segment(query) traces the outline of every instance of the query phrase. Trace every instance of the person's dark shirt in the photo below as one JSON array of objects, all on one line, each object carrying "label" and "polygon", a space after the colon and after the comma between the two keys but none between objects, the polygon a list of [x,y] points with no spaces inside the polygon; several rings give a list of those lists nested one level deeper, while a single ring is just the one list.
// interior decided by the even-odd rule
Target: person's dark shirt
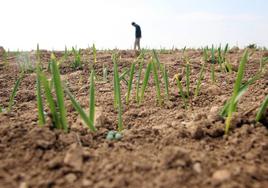
[{"label": "person's dark shirt", "polygon": [[135,34],[136,38],[141,38],[141,29],[139,25],[135,24],[134,26],[136,30]]}]

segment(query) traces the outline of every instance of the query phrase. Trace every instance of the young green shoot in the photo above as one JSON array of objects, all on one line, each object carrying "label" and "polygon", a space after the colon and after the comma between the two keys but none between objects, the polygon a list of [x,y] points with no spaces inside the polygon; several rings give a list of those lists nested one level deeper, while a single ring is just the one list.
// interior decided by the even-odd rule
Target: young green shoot
[{"label": "young green shoot", "polygon": [[[39,74],[40,81],[44,89],[44,91],[48,105],[49,108],[51,113],[53,126],[58,129],[62,129],[62,126],[60,120],[59,114],[58,114],[56,106],[57,106],[54,100],[51,90],[49,86],[49,84],[48,80],[43,72],[40,71],[38,74]],[[41,110],[40,108],[39,110]]]},{"label": "young green shoot", "polygon": [[116,99],[115,103],[117,104],[118,114],[118,131],[122,131],[123,129],[122,111],[121,96],[120,86],[120,82],[118,70],[117,59],[115,54],[113,54],[113,59],[112,57],[114,64],[114,87],[115,93],[114,91],[115,97],[115,101]]},{"label": "young green shoot", "polygon": [[191,97],[190,96],[190,68],[189,61],[187,61],[186,66],[186,86],[187,98]]},{"label": "young green shoot", "polygon": [[93,52],[93,56],[94,64],[98,63],[97,62],[97,52],[94,42],[92,48]]},{"label": "young green shoot", "polygon": [[22,72],[19,77],[16,81],[14,87],[12,91],[12,93],[10,97],[8,106],[7,110],[8,114],[11,110],[14,103],[14,100],[19,87],[21,81],[23,77],[24,73]]},{"label": "young green shoot", "polygon": [[266,110],[268,106],[268,94],[262,103],[257,113],[256,118],[256,122],[259,122],[263,117],[264,119],[264,115]]},{"label": "young green shoot", "polygon": [[197,83],[194,94],[194,97],[197,97],[199,93],[201,85],[202,79],[203,79],[203,75],[205,64],[206,63],[203,63],[200,71]]},{"label": "young green shoot", "polygon": [[158,104],[160,105],[162,104],[162,100],[160,86],[159,77],[157,69],[156,61],[154,60],[152,60],[152,63],[151,61],[153,70],[155,84],[156,88],[157,98]]},{"label": "young green shoot", "polygon": [[43,103],[42,98],[41,80],[40,74],[41,70],[40,66],[41,62],[40,52],[39,49],[39,45],[37,45],[37,63],[36,72],[37,76],[36,85],[36,95],[37,99],[38,115],[38,124],[42,126],[43,125],[45,124],[45,119]]},{"label": "young green shoot", "polygon": [[94,69],[92,69],[90,77],[90,89],[89,94],[90,92],[89,107],[90,107],[89,112],[89,121],[92,122],[93,126],[95,124],[94,120],[95,116],[95,83],[94,79],[95,75]]},{"label": "young green shoot", "polygon": [[186,97],[185,97],[182,85],[178,75],[177,74],[175,78],[177,82],[177,86],[180,94],[183,100],[185,108],[187,108],[187,104]]},{"label": "young green shoot", "polygon": [[52,76],[53,78],[56,95],[59,111],[60,115],[60,119],[62,127],[61,128],[65,130],[67,133],[68,128],[66,115],[66,111],[64,103],[64,93],[62,87],[61,79],[60,76],[60,72],[54,55],[53,53],[51,57],[52,61]]},{"label": "young green shoot", "polygon": [[165,65],[162,65],[160,66],[163,73],[164,82],[165,86],[165,94],[168,101],[169,99],[169,79],[168,81],[169,77],[168,79],[168,73]]},{"label": "young green shoot", "polygon": [[71,93],[67,87],[65,87],[65,91],[66,93],[70,99],[76,111],[77,111],[84,122],[88,127],[91,131],[95,132],[96,130],[96,129],[93,123],[89,117],[88,117],[86,112],[83,109],[80,104],[76,101],[74,97]]},{"label": "young green shoot", "polygon": [[129,78],[128,85],[128,89],[126,97],[126,104],[129,104],[130,96],[132,88],[133,79],[135,71],[135,64],[137,63],[132,63],[131,65]]},{"label": "young green shoot", "polygon": [[236,105],[235,101],[240,89],[244,73],[245,67],[246,62],[247,64],[248,58],[248,50],[245,50],[245,51],[239,65],[237,76],[235,83],[233,92],[232,96],[230,100],[230,104],[228,110],[228,115],[225,122],[225,134],[229,134],[228,133],[230,126],[232,117],[232,113],[235,111]]},{"label": "young green shoot", "polygon": [[139,104],[141,104],[144,98],[145,91],[147,87],[151,71],[152,67],[152,62],[148,63],[145,74],[141,89],[141,91],[139,99]]},{"label": "young green shoot", "polygon": [[139,68],[137,81],[136,86],[136,101],[139,102],[140,100],[140,94],[139,96],[140,92],[139,94],[140,90],[139,92],[140,88],[140,81],[143,67],[144,61],[144,56],[141,56],[141,58],[139,62]]}]

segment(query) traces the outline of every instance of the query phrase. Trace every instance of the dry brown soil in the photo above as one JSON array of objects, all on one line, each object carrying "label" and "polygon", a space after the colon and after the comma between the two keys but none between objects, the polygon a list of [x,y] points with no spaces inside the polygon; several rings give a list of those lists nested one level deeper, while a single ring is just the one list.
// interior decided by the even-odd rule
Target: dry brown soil
[{"label": "dry brown soil", "polygon": [[[66,97],[65,101],[70,129],[68,133],[58,130],[52,129],[50,122],[43,127],[38,127],[37,105],[35,93],[36,73],[27,73],[23,79],[16,97],[12,112],[0,114],[0,188],[63,187],[77,188],[82,187],[104,188],[135,187],[154,188],[213,187],[240,188],[244,187],[263,188],[268,187],[268,142],[267,119],[260,123],[254,121],[257,110],[263,100],[268,93],[268,74],[264,75],[251,86],[238,105],[238,111],[234,116],[229,136],[224,135],[224,119],[218,116],[219,110],[232,93],[236,72],[229,73],[221,72],[217,64],[216,69],[216,84],[211,81],[209,68],[210,64],[206,64],[206,70],[199,97],[190,97],[188,110],[183,108],[183,102],[178,92],[173,76],[181,72],[185,64],[182,60],[182,51],[176,50],[169,53],[159,53],[160,61],[166,65],[169,73],[170,93],[170,100],[162,106],[157,106],[154,82],[152,75],[143,103],[139,106],[135,101],[135,88],[132,94],[130,105],[126,105],[124,98],[127,88],[126,84],[122,81],[123,117],[124,128],[122,140],[110,141],[106,139],[107,131],[117,129],[117,112],[113,106],[113,91],[111,51],[98,51],[95,68],[97,73],[96,94],[96,105],[101,117],[97,133],[92,133],[82,124],[78,114],[72,106],[70,100]],[[84,108],[88,108],[89,70],[88,62],[92,63],[92,53],[84,49],[82,60],[84,64],[83,69],[75,70],[70,67],[73,56],[69,57],[67,61],[61,64],[62,79],[67,81],[70,89]],[[11,54],[6,65],[0,57],[0,105],[7,107],[10,94],[19,73],[19,67],[16,58]],[[191,64],[191,91],[193,91],[201,66],[202,51],[197,50],[187,50]],[[246,66],[245,81],[254,75],[258,71],[260,59],[265,52],[255,51],[250,57]],[[136,57],[132,51],[120,51],[121,57],[119,64],[120,72],[129,67]],[[236,70],[242,54],[242,50],[228,52],[228,59]],[[42,51],[42,62],[46,69],[50,56],[50,52]],[[108,68],[108,83],[102,82],[102,74],[103,64]],[[150,53],[146,53],[146,63],[150,58]],[[56,52],[57,57],[63,56],[61,52]],[[181,81],[185,84],[185,77]]]}]

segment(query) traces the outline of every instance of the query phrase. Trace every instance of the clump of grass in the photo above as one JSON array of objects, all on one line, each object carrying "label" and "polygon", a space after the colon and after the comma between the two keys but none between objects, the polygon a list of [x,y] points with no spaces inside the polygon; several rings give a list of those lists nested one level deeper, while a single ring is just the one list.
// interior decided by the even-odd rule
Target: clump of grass
[{"label": "clump of grass", "polygon": [[256,118],[256,122],[259,122],[263,117],[264,119],[264,115],[266,110],[268,106],[268,94],[262,103],[257,113]]},{"label": "clump of grass", "polygon": [[16,81],[14,86],[10,97],[9,100],[7,111],[9,113],[11,110],[14,103],[14,100],[18,90],[20,84],[22,79],[23,79],[24,73],[25,72],[21,72],[19,77]]},{"label": "clump of grass", "polygon": [[248,60],[248,52],[247,49],[244,53],[239,65],[239,67],[236,80],[235,83],[233,92],[228,109],[228,115],[225,122],[225,134],[228,134],[232,117],[232,113],[236,111],[236,101],[235,103],[237,96],[238,96],[241,85],[244,72],[245,68],[245,65]]},{"label": "clump of grass", "polygon": [[115,103],[118,110],[118,131],[122,131],[123,129],[122,112],[121,95],[120,86],[120,82],[118,70],[117,60],[117,56],[118,55],[114,54],[113,53],[112,58],[114,65],[114,87]]}]

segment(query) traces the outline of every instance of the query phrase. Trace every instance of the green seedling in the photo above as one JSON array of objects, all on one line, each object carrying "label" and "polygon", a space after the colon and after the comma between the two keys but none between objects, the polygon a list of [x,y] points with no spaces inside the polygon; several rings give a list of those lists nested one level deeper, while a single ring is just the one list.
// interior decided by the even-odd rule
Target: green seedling
[{"label": "green seedling", "polygon": [[71,66],[73,67],[71,68],[78,69],[82,67],[81,58],[81,49],[77,50],[73,47],[72,48],[72,52],[74,56],[74,60]]},{"label": "green seedling", "polygon": [[153,53],[154,61],[156,65],[157,71],[159,67],[162,74],[163,80],[164,78],[165,90],[165,94],[167,99],[169,99],[169,87],[168,80],[168,76],[166,68],[163,64],[160,63],[159,59],[155,50],[153,50]]},{"label": "green seedling", "polygon": [[216,82],[215,75],[215,64],[211,64],[211,78],[214,84]]},{"label": "green seedling", "polygon": [[91,131],[95,132],[96,130],[96,129],[92,121],[87,115],[87,114],[83,109],[81,106],[75,99],[71,93],[67,88],[66,86],[65,88],[66,94],[67,94],[71,101],[73,106],[74,106],[75,110],[77,111],[84,122],[88,127]]},{"label": "green seedling", "polygon": [[115,93],[114,91],[115,97],[115,103],[118,110],[118,131],[122,131],[123,130],[122,113],[121,95],[120,86],[120,82],[119,75],[118,71],[117,58],[115,54],[113,54],[112,59],[113,59],[114,67],[114,87]]},{"label": "green seedling", "polygon": [[[140,92],[139,94],[140,86],[140,81],[143,67],[144,61],[144,56],[142,55],[140,60],[139,63],[139,68],[137,81],[136,86],[136,101],[139,102],[140,100],[140,95],[139,97]],[[143,54],[143,53],[144,52],[140,53]]]},{"label": "green seedling", "polygon": [[14,87],[12,91],[12,93],[9,99],[9,102],[7,110],[8,114],[10,112],[14,103],[14,100],[20,84],[22,79],[24,75],[24,73],[22,72],[19,77],[16,81]]},{"label": "green seedling", "polygon": [[130,72],[128,84],[128,89],[126,97],[126,104],[129,104],[130,96],[132,88],[133,79],[135,71],[135,63],[132,63],[130,70]]},{"label": "green seedling", "polygon": [[41,80],[40,74],[41,70],[40,66],[41,62],[40,52],[39,47],[39,45],[37,45],[37,55],[36,53],[37,59],[37,65],[36,72],[37,76],[36,85],[36,95],[37,99],[38,113],[38,124],[42,126],[43,125],[45,124],[45,119],[43,103],[42,97]]},{"label": "green seedling", "polygon": [[[39,75],[40,81],[44,89],[44,91],[48,105],[49,109],[51,113],[52,118],[52,122],[56,129],[62,129],[62,125],[60,119],[60,115],[58,114],[56,106],[57,106],[55,101],[54,100],[52,93],[50,89],[48,80],[43,72],[39,72]],[[42,110],[40,109],[39,109],[40,111]]]},{"label": "green seedling", "polygon": [[208,60],[208,47],[205,47],[203,51],[203,58],[204,62],[207,62]]},{"label": "green seedling", "polygon": [[[95,83],[94,79],[95,75],[94,69],[92,69],[90,77],[90,97],[89,102],[90,100],[89,107],[90,107],[89,112],[89,117],[90,123],[91,121],[94,126],[95,121],[94,123],[95,113]],[[91,128],[92,130],[92,127]]]},{"label": "green seedling", "polygon": [[197,97],[199,93],[201,85],[202,79],[203,79],[203,75],[205,64],[206,63],[203,63],[200,71],[197,83],[196,88],[194,93],[194,97]]},{"label": "green seedling", "polygon": [[155,84],[156,86],[157,100],[159,105],[163,104],[162,103],[162,100],[160,86],[159,78],[157,68],[156,61],[152,60],[152,63],[151,61],[153,70]]},{"label": "green seedling", "polygon": [[152,62],[148,63],[145,74],[141,89],[141,91],[139,99],[139,104],[141,104],[142,100],[143,102],[145,91],[146,89],[148,84],[151,71],[152,67]]},{"label": "green seedling", "polygon": [[[250,85],[252,84],[262,76],[262,71],[259,71],[256,75],[249,79],[246,83],[240,85],[243,85],[241,86],[237,95],[235,99],[235,104],[234,107],[236,112],[236,107],[239,100],[247,90]],[[230,104],[230,100],[226,102],[220,113],[220,114],[222,117],[226,117],[228,115],[228,111]]]},{"label": "green seedling", "polygon": [[180,94],[183,100],[185,108],[187,108],[187,106],[186,97],[185,97],[182,85],[178,75],[176,75],[175,78],[177,82],[177,86]]},{"label": "green seedling", "polygon": [[187,60],[186,67],[186,86],[187,96],[189,99],[190,95],[190,66],[188,61]]},{"label": "green seedling", "polygon": [[57,64],[56,59],[54,54],[53,53],[51,58],[52,60],[52,75],[55,89],[57,101],[58,109],[59,107],[60,121],[62,126],[61,128],[65,130],[67,133],[68,128],[66,115],[66,111],[64,103],[64,93],[62,87],[61,79],[60,76],[60,72]]},{"label": "green seedling", "polygon": [[165,86],[165,94],[168,101],[169,99],[169,86],[168,73],[165,65],[162,65],[160,66],[163,73],[164,82]]},{"label": "green seedling", "polygon": [[264,118],[264,115],[266,110],[268,106],[268,94],[262,103],[257,113],[256,118],[256,122],[258,122]]},{"label": "green seedling", "polygon": [[236,110],[236,105],[235,101],[237,97],[238,96],[242,81],[244,73],[245,67],[245,65],[248,60],[248,51],[247,49],[244,53],[239,65],[239,67],[236,80],[235,83],[233,92],[228,109],[228,115],[225,122],[225,134],[228,134],[232,117],[232,113]]},{"label": "green seedling", "polygon": [[94,64],[98,63],[97,62],[97,51],[94,43],[93,42],[92,51],[93,49],[93,54]]}]

